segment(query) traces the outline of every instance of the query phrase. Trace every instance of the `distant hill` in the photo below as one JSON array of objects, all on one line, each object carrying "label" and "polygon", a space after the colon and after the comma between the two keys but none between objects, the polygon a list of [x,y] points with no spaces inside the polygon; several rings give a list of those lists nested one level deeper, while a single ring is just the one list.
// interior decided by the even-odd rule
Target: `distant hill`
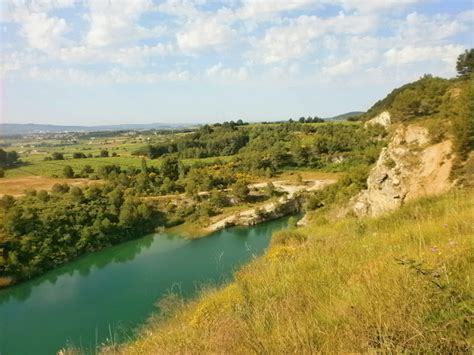
[{"label": "distant hill", "polygon": [[160,123],[142,124],[127,124],[111,125],[89,126],[75,126],[59,125],[37,124],[30,123],[28,124],[0,123],[0,135],[19,135],[43,133],[81,132],[108,131],[133,130],[162,129],[175,129],[189,126],[190,125],[178,124],[164,124]]},{"label": "distant hill", "polygon": [[351,117],[357,117],[362,115],[366,112],[358,111],[351,111],[353,112],[349,112],[345,113],[335,116],[323,119],[330,121],[335,121],[346,120]]}]

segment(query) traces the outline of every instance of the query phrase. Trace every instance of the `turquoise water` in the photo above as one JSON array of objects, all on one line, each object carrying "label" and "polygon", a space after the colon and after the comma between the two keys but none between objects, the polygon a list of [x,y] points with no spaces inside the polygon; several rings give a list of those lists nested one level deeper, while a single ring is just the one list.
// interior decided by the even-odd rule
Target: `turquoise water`
[{"label": "turquoise water", "polygon": [[133,334],[133,329],[144,322],[151,313],[156,310],[156,300],[171,291],[185,297],[191,297],[204,285],[219,284],[229,279],[233,271],[253,257],[262,254],[268,245],[272,232],[287,226],[287,217],[250,227],[238,227],[220,231],[208,237],[196,240],[189,240],[165,234],[151,235],[88,255],[31,281],[0,291],[0,354],[53,354],[68,344],[89,352],[113,336],[119,341]]}]

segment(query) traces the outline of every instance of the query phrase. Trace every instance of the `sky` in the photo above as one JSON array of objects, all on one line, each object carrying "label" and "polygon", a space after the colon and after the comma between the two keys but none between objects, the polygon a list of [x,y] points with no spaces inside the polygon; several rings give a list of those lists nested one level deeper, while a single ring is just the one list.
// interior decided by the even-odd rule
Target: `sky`
[{"label": "sky", "polygon": [[455,76],[456,57],[465,50],[474,47],[474,0],[206,0],[0,0],[0,122],[93,125],[131,123],[203,123],[229,120],[266,121],[313,116],[326,117],[350,111],[364,111],[395,88],[428,73],[447,78]]}]

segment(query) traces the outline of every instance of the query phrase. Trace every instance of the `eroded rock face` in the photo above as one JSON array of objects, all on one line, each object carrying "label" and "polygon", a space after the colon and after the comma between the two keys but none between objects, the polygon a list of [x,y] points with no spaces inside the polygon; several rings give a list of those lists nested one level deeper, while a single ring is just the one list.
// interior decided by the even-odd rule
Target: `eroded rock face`
[{"label": "eroded rock face", "polygon": [[357,216],[376,216],[399,207],[406,201],[417,197],[445,192],[452,186],[449,177],[452,165],[451,144],[450,140],[429,146],[429,137],[428,132],[424,127],[414,126],[403,126],[397,129],[388,147],[383,149],[375,166],[369,176],[367,182],[368,188],[351,200],[350,208]]},{"label": "eroded rock face", "polygon": [[389,112],[388,111],[384,111],[375,117],[365,123],[365,125],[366,127],[371,125],[378,124],[384,127],[388,127],[391,123],[391,117]]}]

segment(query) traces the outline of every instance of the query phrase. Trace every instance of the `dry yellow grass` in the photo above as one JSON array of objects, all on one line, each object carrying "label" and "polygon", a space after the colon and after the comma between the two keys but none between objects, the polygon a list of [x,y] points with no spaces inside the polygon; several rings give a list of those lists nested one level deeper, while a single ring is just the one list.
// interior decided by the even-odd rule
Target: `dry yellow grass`
[{"label": "dry yellow grass", "polygon": [[54,184],[59,184],[66,183],[70,185],[85,185],[90,183],[93,181],[86,179],[66,179],[46,177],[34,176],[29,177],[7,178],[0,179],[0,197],[4,195],[20,196],[25,194],[25,190],[50,190]]}]

